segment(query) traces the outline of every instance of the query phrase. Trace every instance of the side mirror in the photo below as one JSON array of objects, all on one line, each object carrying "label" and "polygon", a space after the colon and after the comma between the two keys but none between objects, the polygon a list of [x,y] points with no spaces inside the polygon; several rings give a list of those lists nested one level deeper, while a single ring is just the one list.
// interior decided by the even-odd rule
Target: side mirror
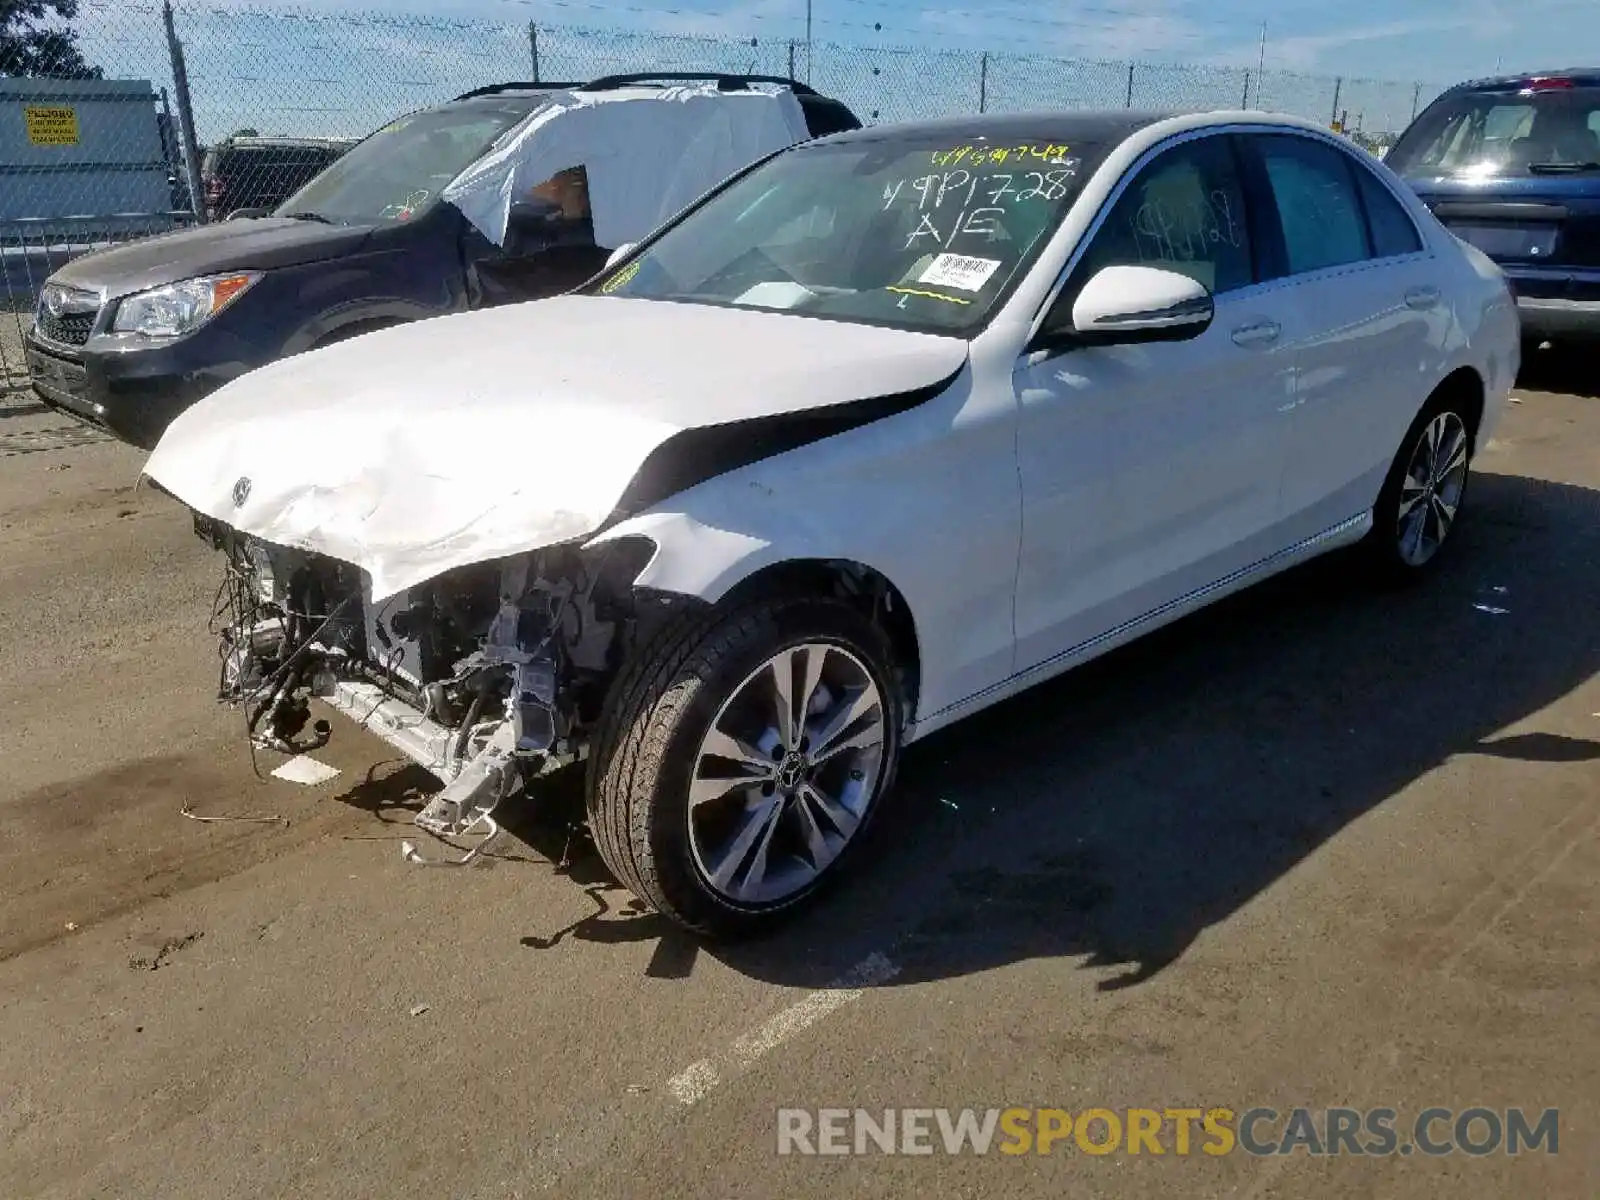
[{"label": "side mirror", "polygon": [[1120,265],[1103,268],[1086,283],[1072,308],[1072,330],[1061,332],[1059,343],[1085,346],[1132,344],[1188,340],[1199,336],[1211,325],[1215,314],[1214,300],[1209,290],[1189,276],[1165,268]]},{"label": "side mirror", "polygon": [[632,252],[637,243],[624,242],[611,252],[606,261],[604,270],[608,270]]}]

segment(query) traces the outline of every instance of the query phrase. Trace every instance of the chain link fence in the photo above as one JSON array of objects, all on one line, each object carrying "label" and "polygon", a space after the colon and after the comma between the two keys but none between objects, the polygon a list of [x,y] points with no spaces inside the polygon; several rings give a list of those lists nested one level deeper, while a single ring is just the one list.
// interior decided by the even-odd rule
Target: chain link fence
[{"label": "chain link fence", "polygon": [[1040,55],[816,43],[788,39],[694,36],[244,4],[156,3],[151,0],[82,0],[76,25],[81,58],[105,80],[60,78],[89,71],[0,63],[0,107],[22,111],[0,120],[0,388],[23,386],[20,334],[33,321],[43,281],[73,257],[89,249],[279,203],[358,139],[398,116],[482,86],[510,81],[575,82],[635,71],[753,73],[794,77],[847,104],[869,123],[983,111],[1116,107],[1176,111],[1247,107],[1290,113],[1363,133],[1369,144],[1397,132],[1442,89],[1433,85],[1215,67],[1064,59]]}]

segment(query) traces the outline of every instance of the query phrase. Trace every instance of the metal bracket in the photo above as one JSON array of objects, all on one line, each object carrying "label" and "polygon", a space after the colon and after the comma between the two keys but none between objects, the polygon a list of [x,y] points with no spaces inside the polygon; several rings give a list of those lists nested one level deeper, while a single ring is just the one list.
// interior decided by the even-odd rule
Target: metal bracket
[{"label": "metal bracket", "polygon": [[424,857],[410,840],[402,842],[403,860],[422,866],[465,866],[481,857],[502,832],[492,815],[500,803],[519,789],[522,775],[515,760],[516,731],[509,720],[496,729],[483,749],[462,768],[460,772],[414,819],[415,826],[441,840],[481,836],[481,840],[460,858],[431,859]]}]

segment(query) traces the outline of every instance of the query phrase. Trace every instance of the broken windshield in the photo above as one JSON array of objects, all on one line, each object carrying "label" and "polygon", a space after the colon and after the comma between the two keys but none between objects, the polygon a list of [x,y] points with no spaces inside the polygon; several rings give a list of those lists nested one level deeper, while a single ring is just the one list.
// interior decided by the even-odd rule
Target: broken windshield
[{"label": "broken windshield", "polygon": [[982,326],[1037,256],[1104,153],[1104,147],[1048,138],[1004,144],[981,140],[947,145],[921,137],[808,145],[779,155],[733,183],[669,228],[648,249],[588,289],[594,294],[777,310],[938,333],[968,333]]}]

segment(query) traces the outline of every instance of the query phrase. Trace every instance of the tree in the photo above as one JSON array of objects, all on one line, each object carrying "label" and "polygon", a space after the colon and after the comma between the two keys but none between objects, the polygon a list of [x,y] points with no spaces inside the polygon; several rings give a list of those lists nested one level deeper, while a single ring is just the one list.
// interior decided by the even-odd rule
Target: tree
[{"label": "tree", "polygon": [[77,33],[66,24],[78,15],[78,0],[0,0],[0,75],[88,79],[104,78],[102,69],[88,64],[77,47]]},{"label": "tree", "polygon": [[229,136],[227,140],[242,138],[255,138],[260,136],[258,130],[252,127],[246,127],[234,130]]}]

